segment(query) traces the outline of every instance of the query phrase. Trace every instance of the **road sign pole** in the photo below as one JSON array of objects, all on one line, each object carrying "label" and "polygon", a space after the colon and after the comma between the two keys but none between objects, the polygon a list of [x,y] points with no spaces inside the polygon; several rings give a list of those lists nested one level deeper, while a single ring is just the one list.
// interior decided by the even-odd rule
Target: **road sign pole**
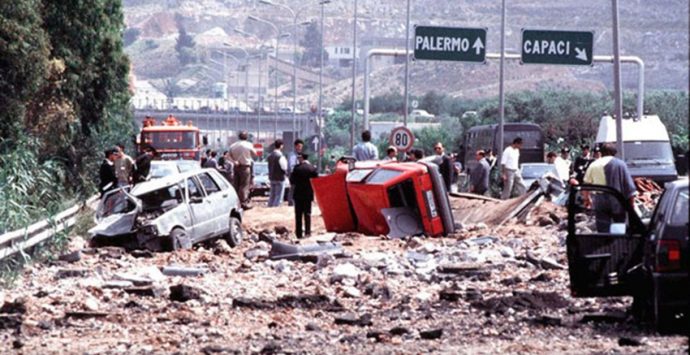
[{"label": "road sign pole", "polygon": [[403,123],[406,128],[407,126],[409,110],[408,104],[409,98],[409,57],[410,27],[410,0],[407,0],[406,28],[406,39],[405,62],[405,66],[404,89],[405,93],[404,94],[404,119]]},{"label": "road sign pole", "polygon": [[498,152],[495,152],[498,160],[499,170],[501,169],[501,161],[503,152],[504,130],[505,101],[504,86],[504,73],[505,51],[505,31],[506,1],[502,0],[501,29],[500,51],[499,80],[499,125],[498,144],[493,146],[498,146]]},{"label": "road sign pole", "polygon": [[624,148],[622,142],[622,92],[621,88],[620,65],[619,27],[619,19],[618,0],[612,0],[613,37],[614,65],[614,89],[615,101],[616,123],[617,148],[621,159],[624,159]]}]

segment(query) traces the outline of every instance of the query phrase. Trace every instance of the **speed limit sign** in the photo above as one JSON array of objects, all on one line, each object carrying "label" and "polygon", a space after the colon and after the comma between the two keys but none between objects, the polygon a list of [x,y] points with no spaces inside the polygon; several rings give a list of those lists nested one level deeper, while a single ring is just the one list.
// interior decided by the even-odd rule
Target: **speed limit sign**
[{"label": "speed limit sign", "polygon": [[410,130],[404,126],[400,126],[393,129],[390,136],[389,141],[390,145],[395,147],[399,151],[404,152],[408,150],[413,146],[414,142],[414,136]]}]

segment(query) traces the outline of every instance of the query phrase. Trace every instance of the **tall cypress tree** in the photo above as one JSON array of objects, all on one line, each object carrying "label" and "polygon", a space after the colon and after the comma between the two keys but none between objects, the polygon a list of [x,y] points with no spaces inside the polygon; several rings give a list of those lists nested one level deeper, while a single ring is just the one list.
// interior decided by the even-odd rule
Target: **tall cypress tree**
[{"label": "tall cypress tree", "polygon": [[131,134],[132,124],[127,108],[129,97],[127,76],[129,68],[129,62],[122,49],[122,34],[124,23],[121,0],[43,0],[44,29],[48,33],[52,46],[51,57],[63,61],[65,65],[62,82],[56,94],[61,96],[71,103],[80,125],[80,135],[76,135],[70,146],[65,147],[64,152],[75,188],[81,185],[84,180],[88,181],[92,177],[81,175],[83,171],[91,172],[100,157],[100,151],[103,146],[112,144]]},{"label": "tall cypress tree", "polygon": [[41,18],[38,10],[39,0],[16,0],[12,1],[0,1],[0,108],[0,137],[13,141],[16,136],[21,129],[27,103],[43,84],[48,60],[48,44],[45,32],[41,28]]}]

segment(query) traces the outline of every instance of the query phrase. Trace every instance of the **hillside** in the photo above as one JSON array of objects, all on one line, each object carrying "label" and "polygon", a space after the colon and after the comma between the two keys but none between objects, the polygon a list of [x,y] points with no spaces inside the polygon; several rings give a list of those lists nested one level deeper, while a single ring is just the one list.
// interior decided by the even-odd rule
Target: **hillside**
[{"label": "hillside", "polygon": [[[140,29],[139,39],[127,48],[138,79],[168,78],[180,71],[174,48],[177,31],[176,17],[189,33],[195,36],[201,57],[210,55],[204,48],[222,48],[223,43],[250,49],[259,45],[257,39],[244,37],[233,32],[236,27],[255,33],[264,41],[275,35],[270,27],[247,20],[249,14],[271,19],[279,28],[293,22],[288,11],[249,0],[168,0],[164,2],[152,0],[124,0],[127,27]],[[688,3],[670,0],[648,1],[621,1],[621,54],[640,56],[646,64],[645,89],[688,90]],[[507,51],[518,52],[522,28],[577,30],[593,30],[595,35],[595,56],[612,54],[610,3],[591,0],[565,3],[528,0],[507,6]],[[476,97],[497,94],[498,62],[490,62],[484,65],[434,62],[416,62],[411,65],[411,90],[417,94],[434,89],[458,96]],[[412,24],[436,25],[460,27],[484,27],[488,29],[487,52],[498,52],[500,40],[500,5],[478,0],[450,1],[439,0],[431,2],[418,2],[412,7]],[[508,90],[534,89],[545,85],[590,90],[612,89],[612,68],[610,64],[598,63],[591,67],[568,67],[508,64],[506,75]],[[359,40],[397,39],[399,44],[404,37],[405,2],[394,0],[359,0]],[[352,39],[352,2],[335,1],[326,6],[325,45],[349,46]],[[402,90],[403,65],[396,65],[378,70],[374,75],[372,93],[377,94],[397,88]],[[339,75],[345,80],[327,89],[330,94],[327,100],[348,96],[349,70],[345,68],[340,70],[328,69],[330,74]],[[622,65],[624,88],[635,90],[638,70],[630,65]],[[318,18],[318,5],[308,6],[299,15],[300,21]],[[285,0],[285,4],[295,9],[304,8],[303,1]],[[288,45],[280,51],[290,51]]]}]

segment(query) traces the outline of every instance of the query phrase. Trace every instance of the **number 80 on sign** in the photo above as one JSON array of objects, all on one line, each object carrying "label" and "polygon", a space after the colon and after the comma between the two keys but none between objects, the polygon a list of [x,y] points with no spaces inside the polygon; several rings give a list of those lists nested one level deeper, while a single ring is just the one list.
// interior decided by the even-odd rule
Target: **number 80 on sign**
[{"label": "number 80 on sign", "polygon": [[389,140],[389,144],[397,149],[398,151],[405,152],[413,146],[414,142],[414,136],[410,130],[404,126],[400,126],[393,129],[390,136]]}]

